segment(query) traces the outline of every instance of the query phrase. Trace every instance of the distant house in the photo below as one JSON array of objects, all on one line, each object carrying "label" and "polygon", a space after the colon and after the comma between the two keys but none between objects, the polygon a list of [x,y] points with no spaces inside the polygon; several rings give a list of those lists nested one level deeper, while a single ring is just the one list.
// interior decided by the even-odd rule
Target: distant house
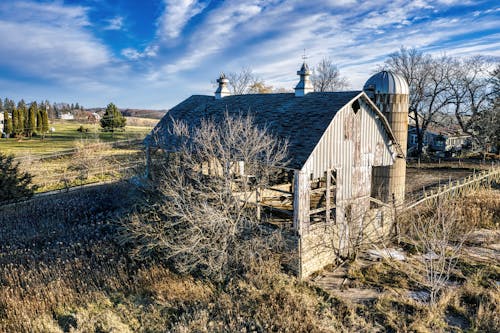
[{"label": "distant house", "polygon": [[66,113],[60,113],[60,119],[67,120],[74,120],[75,118],[73,114],[68,112]]},{"label": "distant house", "polygon": [[94,112],[87,115],[87,121],[93,124],[95,124],[99,122],[101,118],[101,117],[98,113]]},{"label": "distant house", "polygon": [[[471,135],[462,132],[454,126],[445,127],[431,126],[426,132],[423,139],[423,148],[429,152],[445,153],[452,154],[460,151],[471,144]],[[415,126],[410,125],[408,131],[408,153],[410,156],[412,152],[416,150],[418,143],[417,135]]]}]

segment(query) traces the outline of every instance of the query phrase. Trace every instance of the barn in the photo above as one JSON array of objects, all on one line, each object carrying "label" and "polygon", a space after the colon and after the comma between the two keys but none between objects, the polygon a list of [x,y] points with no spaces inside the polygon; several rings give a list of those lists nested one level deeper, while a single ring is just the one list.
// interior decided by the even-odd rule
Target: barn
[{"label": "barn", "polygon": [[[299,259],[296,267],[298,275],[303,278],[331,263],[340,256],[348,256],[353,247],[363,239],[370,239],[370,233],[382,234],[390,228],[395,195],[400,197],[398,187],[402,186],[404,198],[404,170],[394,170],[394,165],[404,165],[404,150],[388,119],[402,120],[407,112],[408,96],[404,80],[394,74],[386,72],[378,73],[368,80],[364,91],[314,92],[309,77],[311,73],[305,62],[298,72],[300,79],[293,93],[230,95],[227,86],[228,81],[222,74],[218,81],[219,85],[214,96],[193,95],[171,109],[145,140],[147,150],[175,151],[175,142],[170,139],[169,128],[174,120],[182,120],[194,127],[207,117],[216,121],[226,114],[233,115],[251,112],[256,126],[266,126],[274,136],[288,140],[289,163],[284,167],[290,176],[287,181],[262,190],[255,197],[255,205],[274,216],[289,217],[290,226],[295,236],[295,244]],[[403,172],[403,185],[400,179],[394,183],[390,178]],[[393,110],[401,111],[403,117],[392,117]],[[284,197],[290,199],[288,204],[282,201]]]}]

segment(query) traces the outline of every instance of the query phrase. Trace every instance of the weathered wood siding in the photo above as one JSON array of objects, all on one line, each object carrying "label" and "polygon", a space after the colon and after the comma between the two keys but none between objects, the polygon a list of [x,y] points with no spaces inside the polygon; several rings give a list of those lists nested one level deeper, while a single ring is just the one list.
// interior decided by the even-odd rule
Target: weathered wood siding
[{"label": "weathered wood siding", "polygon": [[[326,170],[331,169],[336,169],[349,166],[368,166],[391,165],[393,162],[392,150],[390,140],[382,124],[378,119],[378,115],[372,109],[361,97],[360,100],[360,110],[355,114],[351,103],[342,108],[336,115],[309,157],[302,170],[313,174],[314,178],[321,177]],[[344,178],[347,183],[351,183],[352,174],[350,170],[344,170]],[[346,197],[350,197],[352,192],[352,187],[348,186],[344,186]]]},{"label": "weathered wood siding", "polygon": [[342,170],[343,183],[342,187],[342,197],[347,199],[364,195],[370,195],[371,181],[371,166],[392,165],[394,160],[390,140],[378,116],[364,100],[360,97],[360,110],[355,114],[352,108],[352,102],[340,110],[334,118],[303,167],[302,172],[312,174],[313,178],[320,178],[326,170],[331,169]]},{"label": "weathered wood siding", "polygon": [[[372,168],[376,166],[393,165],[395,156],[395,151],[378,113],[362,97],[358,99],[359,107],[356,113],[353,108],[353,100],[338,112],[332,121],[300,172],[296,172],[295,179],[296,189],[294,207],[294,224],[300,236],[300,277],[304,278],[328,264],[333,262],[336,255],[347,256],[350,250],[350,239],[363,230],[370,208],[370,197],[372,189]],[[336,210],[335,223],[326,222],[310,225],[308,200],[310,193],[310,180],[322,177],[327,170],[336,170]]]}]

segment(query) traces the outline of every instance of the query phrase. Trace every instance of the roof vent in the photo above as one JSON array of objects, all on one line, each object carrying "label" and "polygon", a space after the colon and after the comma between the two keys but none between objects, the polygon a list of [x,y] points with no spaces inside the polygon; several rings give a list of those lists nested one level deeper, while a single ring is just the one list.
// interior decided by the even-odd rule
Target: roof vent
[{"label": "roof vent", "polygon": [[300,80],[299,82],[295,88],[295,95],[296,97],[300,97],[304,96],[310,92],[313,92],[314,90],[313,86],[309,78],[311,74],[308,65],[304,62],[301,68],[296,74],[300,76]]},{"label": "roof vent", "polygon": [[219,85],[216,91],[215,92],[215,99],[222,99],[223,97],[230,96],[230,92],[227,86],[229,80],[226,78],[224,73],[221,73],[220,77],[216,80]]}]

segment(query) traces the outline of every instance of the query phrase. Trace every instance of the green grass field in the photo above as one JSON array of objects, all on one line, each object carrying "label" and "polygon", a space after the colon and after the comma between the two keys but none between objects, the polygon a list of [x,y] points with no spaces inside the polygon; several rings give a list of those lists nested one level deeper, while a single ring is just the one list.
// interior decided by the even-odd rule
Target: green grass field
[{"label": "green grass field", "polygon": [[[109,132],[102,132],[99,124],[85,124],[81,122],[72,120],[52,120],[49,126],[55,129],[54,133],[46,135],[45,140],[40,137],[18,139],[16,138],[0,139],[0,152],[10,154],[17,156],[49,154],[55,153],[74,148],[75,142],[81,139],[99,139],[102,141],[108,142],[131,139],[142,139],[150,132],[154,125],[159,120],[151,119],[143,120],[139,123],[131,119],[130,123],[135,125],[125,127],[125,131]],[[76,130],[82,125],[89,132],[80,132]]]}]

